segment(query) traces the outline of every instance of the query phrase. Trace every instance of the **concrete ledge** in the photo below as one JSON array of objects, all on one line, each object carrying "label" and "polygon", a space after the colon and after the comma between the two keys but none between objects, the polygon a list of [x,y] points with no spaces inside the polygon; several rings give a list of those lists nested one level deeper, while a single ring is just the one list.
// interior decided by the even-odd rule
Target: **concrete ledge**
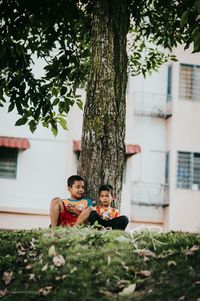
[{"label": "concrete ledge", "polygon": [[45,209],[28,208],[23,208],[7,207],[0,207],[0,213],[20,214],[31,215],[48,215],[49,217],[49,210]]},{"label": "concrete ledge", "polygon": [[40,228],[48,228],[50,224],[50,217],[48,211],[49,210],[26,209],[28,208],[14,208],[0,207],[0,229],[11,230],[22,230],[27,229],[25,230]]}]

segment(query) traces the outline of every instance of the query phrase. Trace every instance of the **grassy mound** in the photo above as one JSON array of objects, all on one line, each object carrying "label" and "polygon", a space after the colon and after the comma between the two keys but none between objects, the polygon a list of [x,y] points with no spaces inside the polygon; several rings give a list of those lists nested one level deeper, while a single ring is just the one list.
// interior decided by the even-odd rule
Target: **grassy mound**
[{"label": "grassy mound", "polygon": [[171,300],[200,301],[200,235],[185,233],[163,233],[159,234],[148,232],[134,233],[134,234],[117,231],[100,230],[89,228],[62,229],[48,230],[16,231],[12,232],[0,231],[0,299],[5,300],[16,300],[25,301],[30,300],[73,301],[99,301],[120,300],[118,301],[139,300],[155,301],[160,300]]}]

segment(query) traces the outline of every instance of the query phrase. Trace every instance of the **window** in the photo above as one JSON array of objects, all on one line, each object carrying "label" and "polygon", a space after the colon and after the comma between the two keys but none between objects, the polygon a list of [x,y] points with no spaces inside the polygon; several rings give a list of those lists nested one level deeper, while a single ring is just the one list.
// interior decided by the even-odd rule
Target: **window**
[{"label": "window", "polygon": [[193,188],[196,189],[200,190],[200,154],[198,153],[194,153],[194,156],[193,161],[194,159],[193,163],[194,161],[193,177]]},{"label": "window", "polygon": [[0,178],[5,178],[14,179],[16,178],[17,168],[17,161],[18,149],[14,148],[0,147]]},{"label": "window", "polygon": [[180,152],[178,152],[178,159],[177,180],[177,186],[178,188],[187,189],[200,190],[200,153]]},{"label": "window", "polygon": [[172,65],[169,65],[168,68],[168,74],[167,89],[167,102],[171,101],[172,93]]},{"label": "window", "polygon": [[200,66],[192,65],[181,64],[180,67],[180,98],[185,100],[200,101]]},{"label": "window", "polygon": [[169,181],[169,152],[166,153],[165,162],[165,183],[167,183],[168,185]]}]

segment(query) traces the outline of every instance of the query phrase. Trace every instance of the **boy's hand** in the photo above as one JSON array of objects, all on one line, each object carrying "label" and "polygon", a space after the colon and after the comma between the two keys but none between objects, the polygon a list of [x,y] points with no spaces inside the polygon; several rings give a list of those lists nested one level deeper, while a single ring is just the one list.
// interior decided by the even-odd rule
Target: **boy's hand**
[{"label": "boy's hand", "polygon": [[78,216],[80,213],[80,211],[75,205],[71,204],[67,204],[67,208],[69,212],[74,214]]}]

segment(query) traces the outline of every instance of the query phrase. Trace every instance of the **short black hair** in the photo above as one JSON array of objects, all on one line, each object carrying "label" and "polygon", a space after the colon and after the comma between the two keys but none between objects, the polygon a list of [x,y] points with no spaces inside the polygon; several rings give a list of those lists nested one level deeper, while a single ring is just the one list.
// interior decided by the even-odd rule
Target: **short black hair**
[{"label": "short black hair", "polygon": [[67,181],[68,187],[72,187],[75,181],[81,181],[85,182],[83,178],[81,176],[75,175],[73,175],[69,177]]},{"label": "short black hair", "polygon": [[112,196],[113,192],[113,187],[109,184],[103,184],[105,185],[101,185],[99,189],[99,196],[102,191],[107,191],[111,193]]}]

